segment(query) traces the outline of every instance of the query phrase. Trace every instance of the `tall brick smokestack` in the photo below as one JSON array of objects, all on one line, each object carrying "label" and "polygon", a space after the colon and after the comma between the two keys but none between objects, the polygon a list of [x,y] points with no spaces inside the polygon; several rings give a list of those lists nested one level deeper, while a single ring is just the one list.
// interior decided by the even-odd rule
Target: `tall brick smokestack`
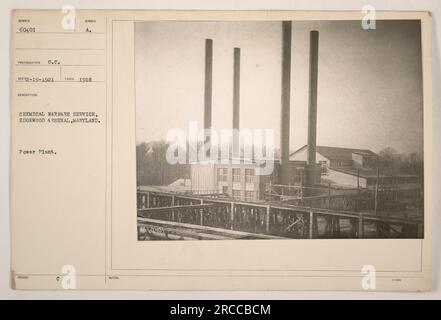
[{"label": "tall brick smokestack", "polygon": [[234,52],[233,75],[233,118],[232,122],[233,132],[233,157],[239,157],[240,155],[238,130],[240,129],[240,48],[234,48]]},{"label": "tall brick smokestack", "polygon": [[281,160],[280,184],[286,185],[290,184],[289,159],[290,135],[290,111],[291,69],[291,45],[292,23],[291,21],[282,21],[282,55],[281,90],[281,103],[280,136]]},{"label": "tall brick smokestack", "polygon": [[316,150],[317,115],[317,89],[318,67],[319,31],[310,31],[310,44],[309,67],[309,91],[308,114],[307,160],[307,171],[306,182],[307,186],[313,186],[315,183]]},{"label": "tall brick smokestack", "polygon": [[[212,125],[212,80],[213,58],[213,39],[205,39],[205,75],[204,98],[204,130],[210,130]],[[204,141],[206,142],[210,141],[209,137]],[[207,156],[209,156],[209,152],[207,152]]]},{"label": "tall brick smokestack", "polygon": [[234,48],[234,52],[233,81],[233,129],[239,129],[240,119],[240,48]]}]

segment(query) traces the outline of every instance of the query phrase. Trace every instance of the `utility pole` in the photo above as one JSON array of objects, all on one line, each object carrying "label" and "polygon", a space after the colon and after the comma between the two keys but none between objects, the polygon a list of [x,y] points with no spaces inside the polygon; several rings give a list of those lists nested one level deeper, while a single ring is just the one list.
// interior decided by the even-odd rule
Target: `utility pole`
[{"label": "utility pole", "polygon": [[375,214],[377,214],[378,206],[378,197],[379,181],[379,168],[377,168],[377,175],[375,189],[375,203],[374,210]]}]

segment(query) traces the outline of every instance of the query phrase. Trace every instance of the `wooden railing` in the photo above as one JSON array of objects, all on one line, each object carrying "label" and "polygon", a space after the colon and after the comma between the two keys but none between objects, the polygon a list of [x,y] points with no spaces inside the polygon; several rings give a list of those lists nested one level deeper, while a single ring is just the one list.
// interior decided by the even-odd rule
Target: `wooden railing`
[{"label": "wooden railing", "polygon": [[252,203],[217,199],[160,192],[138,191],[138,217],[147,218],[206,226],[248,232],[293,238],[423,238],[423,221],[416,219],[408,219],[375,215],[369,213],[321,209],[277,203]]},{"label": "wooden railing", "polygon": [[352,211],[356,212],[371,211],[377,212],[381,211],[396,212],[406,210],[407,206],[423,208],[423,195],[422,188],[415,186],[411,189],[400,189],[395,186],[385,185],[379,186],[377,190],[365,188],[339,188],[332,185],[308,187],[293,185],[277,185],[267,184],[266,189],[265,198],[270,201],[274,200],[298,206],[331,209],[341,211]]}]

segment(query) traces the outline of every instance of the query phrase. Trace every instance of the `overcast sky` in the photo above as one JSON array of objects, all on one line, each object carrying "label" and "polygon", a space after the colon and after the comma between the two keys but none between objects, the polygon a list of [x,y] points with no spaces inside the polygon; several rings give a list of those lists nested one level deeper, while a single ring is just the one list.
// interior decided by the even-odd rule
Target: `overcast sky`
[{"label": "overcast sky", "polygon": [[[319,30],[318,105],[318,116],[317,145],[323,145],[370,149],[377,152],[389,145],[401,152],[422,151],[423,132],[420,27],[419,21],[377,21],[376,30],[362,30],[360,21],[345,21],[309,22],[293,22],[292,43],[291,106],[291,149],[294,150],[306,144],[307,127],[309,30]],[[137,142],[163,139],[170,128],[187,129],[189,121],[197,120],[201,129],[203,123],[204,79],[204,54],[206,37],[213,39],[213,128],[232,128],[233,47],[241,47],[241,77],[240,128],[271,128],[276,130],[275,143],[279,146],[281,71],[281,22],[156,22],[136,22],[135,28],[136,108]]]}]

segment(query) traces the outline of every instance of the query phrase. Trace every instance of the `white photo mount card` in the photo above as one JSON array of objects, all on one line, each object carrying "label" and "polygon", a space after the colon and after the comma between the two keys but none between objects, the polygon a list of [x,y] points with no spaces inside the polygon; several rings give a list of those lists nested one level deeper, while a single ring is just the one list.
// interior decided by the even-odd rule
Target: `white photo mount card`
[{"label": "white photo mount card", "polygon": [[206,11],[141,11],[67,10],[15,10],[12,14],[11,83],[11,218],[12,248],[11,285],[16,289],[260,290],[333,290],[426,291],[431,289],[432,92],[431,67],[431,15],[427,12]]}]

